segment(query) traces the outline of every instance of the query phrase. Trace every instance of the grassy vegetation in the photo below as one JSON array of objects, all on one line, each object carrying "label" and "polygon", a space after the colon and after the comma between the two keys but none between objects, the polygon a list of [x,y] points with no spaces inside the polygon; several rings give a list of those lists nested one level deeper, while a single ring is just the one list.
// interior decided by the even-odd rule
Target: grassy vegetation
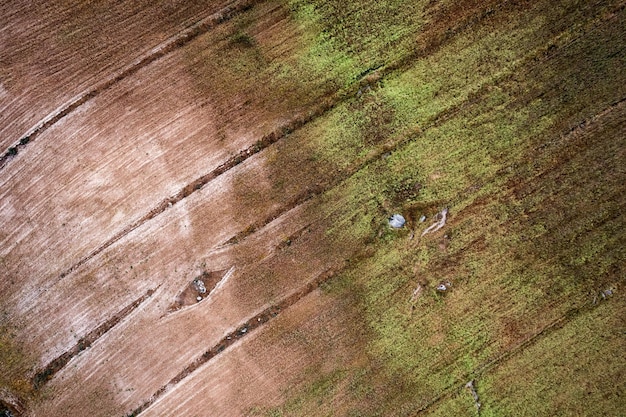
[{"label": "grassy vegetation", "polygon": [[576,317],[562,328],[547,335],[486,375],[481,380],[480,391],[484,406],[484,416],[510,415],[526,416],[539,415],[618,415],[625,409],[626,402],[622,397],[625,387],[624,371],[626,367],[626,360],[618,353],[624,350],[625,343],[624,338],[625,324],[623,316],[624,298],[620,295]]},{"label": "grassy vegetation", "polygon": [[[200,95],[216,108],[226,130],[240,117],[255,125],[307,111],[323,100],[337,100],[330,110],[263,152],[268,171],[264,179],[242,172],[232,185],[241,210],[253,210],[261,204],[288,205],[290,197],[309,191],[317,196],[307,215],[327,226],[325,246],[314,251],[346,254],[348,268],[323,286],[324,296],[335,298],[350,317],[359,316],[365,361],[339,362],[331,367],[311,367],[297,384],[284,392],[284,403],[271,409],[255,408],[254,414],[272,416],[413,416],[420,410],[437,415],[476,415],[473,399],[463,385],[475,378],[485,415],[610,415],[626,406],[618,394],[624,390],[623,289],[624,284],[626,181],[626,104],[615,104],[626,97],[626,13],[616,1],[594,3],[587,1],[486,2],[316,1],[262,2],[193,42],[185,50],[185,59]],[[0,384],[26,396],[28,391],[12,376],[26,373],[10,339],[0,335],[1,372],[11,377]],[[449,222],[441,232],[420,236],[442,208],[450,208]],[[387,228],[386,217],[397,211],[408,217],[407,227],[399,232]],[[610,288],[616,295],[594,305],[600,293]],[[434,288],[444,281],[452,284],[444,294]]]},{"label": "grassy vegetation", "polygon": [[[536,2],[532,5],[509,4],[463,30],[430,52],[391,72],[294,135],[286,147],[291,164],[276,164],[274,178],[286,178],[291,167],[317,164],[310,181],[334,174],[347,179],[324,195],[315,210],[327,211],[329,244],[340,248],[347,242],[363,246],[363,255],[325,288],[328,294],[339,299],[355,295],[357,300],[351,308],[359,310],[371,339],[367,343],[370,365],[342,371],[323,395],[312,395],[324,376],[314,375],[297,390],[287,392],[285,405],[268,411],[268,415],[319,415],[317,402],[340,398],[342,406],[331,415],[413,415],[417,410],[468,381],[484,368],[560,319],[588,305],[600,291],[623,282],[626,241],[623,234],[624,182],[624,109],[622,104],[597,119],[592,118],[626,96],[623,29],[626,20],[622,9],[612,16],[612,4]],[[411,50],[390,48],[388,56],[378,50],[366,31],[360,39],[349,21],[359,15],[348,7],[339,11],[327,3],[309,7],[296,18],[324,22],[324,31],[335,39],[330,48],[342,47],[357,62],[382,66]],[[564,389],[559,398],[527,396],[521,388],[515,395],[479,381],[479,392],[493,395],[484,411],[498,415],[517,415],[527,397],[528,415],[552,415],[551,409],[577,398],[577,391]],[[452,215],[444,233],[418,238],[425,226],[414,221],[422,214],[430,217],[446,206]],[[469,391],[431,409],[442,415],[476,413]],[[601,360],[623,369],[614,345],[597,346],[602,358],[586,347],[587,363]],[[541,350],[545,365],[558,358],[554,346],[571,335],[557,330],[551,333],[552,343],[531,345]],[[396,210],[409,215],[409,230],[394,232],[385,227],[385,217]],[[507,366],[507,387],[532,383],[521,364]],[[565,378],[571,369],[565,366],[543,371],[535,390]],[[573,406],[579,415],[600,415],[616,408],[606,402]],[[443,281],[453,283],[448,293],[437,293],[433,287]],[[566,133],[587,119],[586,133]],[[423,290],[417,299],[411,297],[418,284]],[[347,32],[364,42],[350,43]],[[614,317],[619,309],[603,309]],[[353,390],[337,390],[347,383]],[[381,55],[382,63],[369,60]],[[296,175],[298,184],[307,178]],[[359,10],[369,6],[360,1]]]}]

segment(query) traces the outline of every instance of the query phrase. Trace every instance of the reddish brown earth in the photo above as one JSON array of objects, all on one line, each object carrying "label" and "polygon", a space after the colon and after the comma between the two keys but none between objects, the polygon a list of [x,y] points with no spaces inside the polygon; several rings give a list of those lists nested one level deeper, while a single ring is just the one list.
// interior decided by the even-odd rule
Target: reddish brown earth
[{"label": "reddish brown earth", "polygon": [[[2,316],[17,333],[16,342],[29,361],[27,394],[33,397],[22,412],[31,416],[192,415],[235,416],[260,413],[282,403],[307,374],[330,374],[338,367],[366,361],[363,345],[366,327],[350,300],[340,301],[320,289],[355,256],[364,252],[352,242],[328,242],[334,214],[347,205],[342,196],[324,194],[386,150],[385,143],[340,173],[311,163],[290,165],[288,155],[294,148],[303,149],[296,132],[350,94],[322,77],[299,85],[274,75],[272,63],[290,59],[301,47],[301,30],[284,7],[272,2],[240,1],[105,2],[100,4],[59,0],[44,4],[11,0],[0,5],[0,153],[0,303]],[[431,6],[431,22],[411,58],[435,48],[488,13],[491,5],[470,3],[464,8]],[[234,78],[216,58],[255,64],[245,38],[232,38],[251,7],[253,15],[248,31],[264,54],[258,82]],[[202,279],[208,291],[198,303],[194,279]],[[341,387],[336,403],[320,405],[322,411],[342,410]],[[389,73],[408,64],[401,60],[389,66]],[[443,23],[450,14],[457,18],[449,25]],[[326,210],[316,210],[323,199]]]},{"label": "reddish brown earth", "polygon": [[215,1],[183,2],[152,2],[142,1],[129,3],[112,1],[99,2],[97,6],[89,3],[59,0],[43,4],[9,0],[0,6],[3,21],[0,39],[3,49],[0,65],[2,103],[0,121],[1,145],[3,149],[16,144],[15,135],[26,138],[34,127],[47,120],[84,95],[98,91],[110,80],[123,73],[184,34],[184,29],[206,18],[224,13],[228,3]]},{"label": "reddish brown earth", "polygon": [[[184,29],[206,16],[218,15],[225,4],[162,5],[145,3],[101,5],[105,15],[60,2],[43,7],[4,3],[2,13],[11,24],[2,28],[2,83],[2,148],[7,148],[39,126],[45,127],[20,145],[18,155],[3,160],[1,183],[2,306],[20,329],[20,343],[37,362],[33,368],[35,385],[55,393],[31,410],[33,415],[109,415],[135,409],[237,326],[322,275],[340,256],[320,257],[313,251],[281,246],[286,236],[298,235],[303,242],[323,239],[319,225],[303,235],[313,219],[302,220],[303,206],[291,203],[293,196],[272,197],[264,168],[269,154],[254,155],[282,135],[280,128],[301,111],[290,103],[268,106],[262,97],[250,96],[247,111],[238,110],[237,96],[211,89],[194,78],[194,67],[201,71],[205,61],[193,59],[200,50],[210,56],[210,48],[227,48],[219,22],[188,40]],[[278,55],[289,52],[291,32],[285,13],[270,5],[261,7],[257,38],[268,43]],[[168,314],[168,310],[192,279],[208,271],[232,271],[204,302]],[[238,180],[253,178],[255,192],[267,197],[250,207],[238,204]],[[99,22],[88,25],[95,33],[72,33],[72,25],[83,28],[83,19]],[[155,59],[149,57],[165,44],[168,53]],[[252,224],[261,229],[251,237],[243,232]],[[185,40],[169,48],[168,38]],[[69,45],[61,42],[68,36],[74,37]],[[238,244],[225,244],[236,235]]]}]

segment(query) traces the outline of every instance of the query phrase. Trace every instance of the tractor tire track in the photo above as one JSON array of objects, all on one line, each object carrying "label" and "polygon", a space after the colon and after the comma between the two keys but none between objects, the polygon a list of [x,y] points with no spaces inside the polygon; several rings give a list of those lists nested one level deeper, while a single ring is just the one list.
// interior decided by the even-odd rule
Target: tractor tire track
[{"label": "tractor tire track", "polygon": [[192,25],[154,48],[101,83],[73,98],[67,103],[51,113],[22,137],[19,141],[8,149],[0,159],[0,170],[24,148],[39,135],[84,104],[140,70],[172,52],[179,49],[198,37],[208,32],[218,25],[231,19],[236,15],[249,9],[262,0],[236,0],[218,11]]},{"label": "tractor tire track", "polygon": [[311,293],[344,269],[346,264],[342,263],[334,266],[327,269],[303,287],[286,297],[278,303],[268,307],[261,312],[251,317],[237,326],[236,329],[224,336],[218,343],[211,347],[198,357],[163,386],[158,390],[147,400],[126,416],[131,416],[136,417],[151,406],[158,400],[186,378],[212,359],[224,351],[224,350],[273,319],[306,296]]},{"label": "tractor tire track", "polygon": [[71,360],[81,352],[89,348],[100,338],[127,317],[143,303],[153,295],[156,290],[150,289],[143,295],[117,313],[112,317],[80,339],[73,347],[50,362],[42,369],[37,372],[31,380],[31,383],[35,390],[41,389],[46,382],[53,378],[55,374],[65,367]]}]

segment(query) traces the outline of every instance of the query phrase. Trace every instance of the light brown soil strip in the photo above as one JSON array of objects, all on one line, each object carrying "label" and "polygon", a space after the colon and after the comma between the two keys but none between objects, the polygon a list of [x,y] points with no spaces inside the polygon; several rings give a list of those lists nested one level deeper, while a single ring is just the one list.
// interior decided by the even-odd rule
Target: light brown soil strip
[{"label": "light brown soil strip", "polygon": [[59,371],[74,357],[84,350],[89,348],[96,341],[134,311],[145,301],[153,295],[155,290],[150,289],[144,295],[120,311],[111,318],[79,340],[76,345],[53,360],[41,370],[35,374],[31,381],[35,389],[39,389]]},{"label": "light brown soil strip", "polygon": [[4,168],[8,162],[18,154],[19,150],[25,147],[33,140],[43,132],[84,104],[121,81],[166,55],[182,47],[199,36],[206,33],[218,25],[231,19],[236,15],[250,8],[260,0],[238,0],[230,4],[213,14],[199,21],[153,49],[101,83],[77,96],[69,102],[49,115],[20,139],[18,143],[8,149],[0,159],[0,170]]},{"label": "light brown soil strip", "polygon": [[[181,47],[220,24],[229,20],[237,14],[247,10],[262,0],[241,0],[233,3],[204,19],[198,22],[154,49],[107,80],[82,94],[44,119],[13,146],[8,149],[0,159],[0,170],[24,147],[41,133],[88,101],[139,70],[175,50]],[[506,7],[511,1],[506,0],[497,6],[497,11],[490,7],[487,8],[477,15],[471,15],[452,28],[436,36],[424,47],[388,65],[373,70],[371,74],[364,76],[359,84],[363,85],[373,82],[393,72],[401,71],[411,65],[415,60],[433,53],[458,34]],[[336,104],[352,95],[351,94],[336,95],[343,97],[334,104]]]},{"label": "light brown soil strip", "polygon": [[[156,217],[167,209],[200,189],[206,184],[273,144],[317,118],[322,116],[333,108],[355,95],[360,86],[375,82],[392,73],[403,69],[410,64],[410,60],[402,60],[400,64],[392,64],[363,77],[357,85],[347,89],[338,91],[324,98],[312,109],[305,114],[299,114],[272,132],[266,135],[248,148],[241,151],[207,174],[200,177],[187,185],[176,194],[163,200],[148,213],[116,234],[85,257],[60,274],[57,282],[76,270],[91,259],[148,221]],[[318,189],[310,190],[295,198],[293,202],[258,224],[251,226],[226,243],[234,243],[244,238],[268,223],[282,213],[306,201],[329,188],[324,186],[322,190]],[[383,145],[380,149],[376,149],[361,162],[354,165],[352,169],[344,170],[344,176],[336,177],[332,184],[337,184],[364,167],[383,154],[402,146],[412,139],[414,135],[411,135],[391,144]],[[480,94],[476,94],[467,100],[443,112],[434,119],[425,129],[439,125],[460,112],[463,108],[481,99]],[[490,12],[481,14],[483,18],[494,13]],[[460,25],[459,32],[469,26]],[[420,56],[411,54],[414,60]],[[436,47],[442,46],[440,41]],[[548,59],[556,55],[552,54]],[[254,3],[250,0],[249,5]],[[500,79],[495,82],[503,81]]]},{"label": "light brown soil strip", "polygon": [[151,406],[161,397],[192,373],[208,362],[227,348],[254,330],[260,327],[277,316],[283,311],[295,304],[301,299],[316,289],[343,269],[344,265],[337,265],[326,270],[302,288],[288,296],[280,302],[267,308],[260,313],[250,318],[246,321],[242,323],[233,331],[224,336],[220,341],[197,358],[172,379],[153,394],[150,398],[126,416],[137,416]]},{"label": "light brown soil strip", "polygon": [[60,274],[59,280],[65,277],[137,228],[200,189],[208,183],[281,139],[290,133],[323,114],[336,105],[338,99],[328,98],[305,115],[298,116],[267,135],[250,147],[241,151],[213,170],[188,184],[174,195],[162,201],[146,214],[116,234],[85,257]]}]

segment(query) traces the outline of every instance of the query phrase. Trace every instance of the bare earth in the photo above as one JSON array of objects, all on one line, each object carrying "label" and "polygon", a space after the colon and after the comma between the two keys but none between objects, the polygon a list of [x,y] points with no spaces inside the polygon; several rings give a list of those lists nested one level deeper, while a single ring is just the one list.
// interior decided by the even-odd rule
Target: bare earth
[{"label": "bare earth", "polygon": [[[0,281],[3,307],[20,327],[20,342],[37,361],[36,372],[75,347],[86,334],[114,317],[116,324],[94,339],[93,344],[54,372],[45,389],[52,394],[29,411],[33,415],[49,416],[122,414],[137,408],[237,326],[315,280],[341,258],[341,254],[321,257],[312,248],[324,240],[320,220],[305,214],[307,204],[289,207],[284,203],[294,196],[272,196],[265,166],[277,149],[253,156],[221,174],[175,205],[162,203],[253,144],[294,116],[298,109],[253,108],[245,113],[231,112],[226,118],[216,110],[232,105],[232,97],[199,90],[189,58],[200,41],[211,44],[219,37],[219,28],[124,77],[41,132],[4,166],[0,179],[3,277]],[[76,5],[49,5],[46,22],[39,21],[41,10],[11,3],[2,6],[12,23],[2,31],[3,56],[16,58],[1,70],[12,75],[2,86],[2,144],[5,148],[49,114],[145,52],[203,16],[220,9],[219,3],[179,9],[174,17],[150,3],[134,5],[138,10],[121,9],[112,26],[101,20],[103,43],[84,35],[80,48],[56,42],[66,36],[67,14],[81,11]],[[262,342],[255,335],[231,346],[216,359],[168,389],[157,407],[176,408],[175,414],[191,415],[193,409],[212,415],[239,415],[252,405],[273,405],[287,382],[311,363],[299,343],[285,342],[284,348]],[[204,301],[172,313],[167,310],[194,278],[203,273],[233,270],[232,274]],[[322,300],[316,292],[305,297],[276,328],[289,319],[293,327],[311,319]],[[242,178],[254,179],[254,192],[267,197],[251,209],[238,206]],[[280,39],[269,40],[282,45],[289,36],[289,27],[269,25],[263,36],[273,37],[272,31],[280,29]],[[234,245],[226,242],[259,221],[262,229]],[[293,233],[304,237],[287,249],[281,243]],[[45,32],[52,45],[40,44],[29,37]],[[164,415],[157,409],[149,408],[147,414]],[[28,62],[32,66],[18,67],[17,62]],[[59,71],[43,71],[57,64]],[[103,5],[113,15],[116,8]]]},{"label": "bare earth", "polygon": [[[275,166],[299,137],[292,131],[328,109],[337,89],[322,79],[305,85],[301,96],[292,85],[263,83],[269,78],[282,80],[279,67],[270,64],[289,60],[299,50],[301,30],[283,6],[268,2],[242,1],[103,2],[96,8],[77,1],[29,2],[10,0],[0,4],[0,150],[4,156],[0,168],[0,308],[3,320],[16,330],[15,341],[31,364],[26,376],[37,393],[24,415],[37,416],[227,416],[260,415],[284,402],[306,375],[332,373],[337,367],[365,362],[362,316],[320,288],[359,251],[351,242],[328,242],[328,231],[333,225],[333,213],[350,203],[337,194],[323,194],[348,174],[304,166],[293,167],[293,175],[276,174]],[[250,31],[263,54],[263,72],[258,84],[230,84],[214,58],[224,51],[245,63],[255,62],[244,36],[235,44],[230,40],[252,5],[256,19]],[[342,410],[340,385],[336,403],[320,404],[320,413]],[[268,90],[281,87],[290,100],[271,98]],[[192,281],[205,276],[206,294],[198,292]],[[315,210],[324,198],[325,210]],[[623,105],[616,110],[623,117]]]}]

